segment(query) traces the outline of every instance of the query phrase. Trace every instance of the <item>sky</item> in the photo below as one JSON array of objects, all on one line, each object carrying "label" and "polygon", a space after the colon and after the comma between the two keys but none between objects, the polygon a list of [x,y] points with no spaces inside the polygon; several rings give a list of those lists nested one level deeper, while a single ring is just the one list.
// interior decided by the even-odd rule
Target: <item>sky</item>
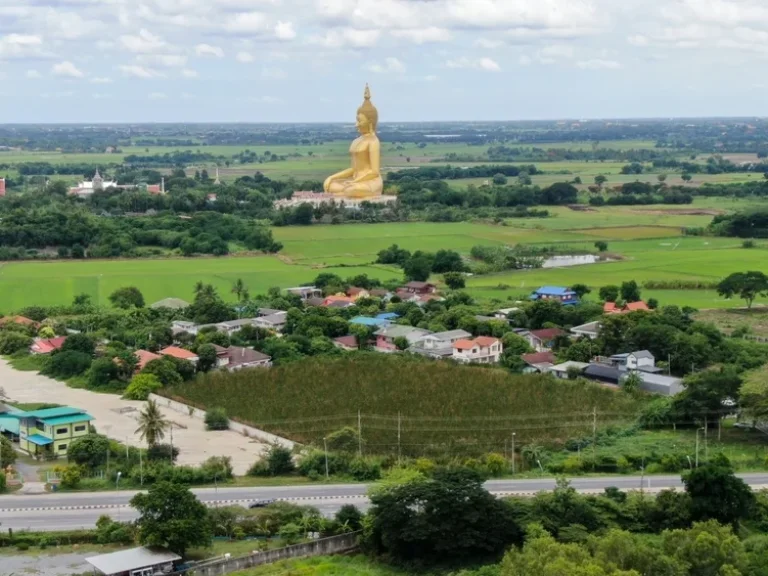
[{"label": "sky", "polygon": [[0,123],[207,122],[352,122],[368,81],[381,121],[448,121],[725,116],[768,116],[768,0],[0,0]]}]

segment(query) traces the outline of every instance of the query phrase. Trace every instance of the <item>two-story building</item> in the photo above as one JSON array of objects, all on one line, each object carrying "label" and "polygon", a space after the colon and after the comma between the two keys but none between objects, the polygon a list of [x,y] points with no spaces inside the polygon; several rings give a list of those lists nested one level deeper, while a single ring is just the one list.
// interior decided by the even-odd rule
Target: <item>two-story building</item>
[{"label": "two-story building", "polygon": [[534,292],[530,297],[531,300],[555,300],[564,305],[571,305],[579,303],[578,295],[572,290],[566,287],[550,286],[543,286]]},{"label": "two-story building", "polygon": [[456,361],[464,363],[498,363],[503,350],[503,344],[499,339],[490,337],[481,336],[473,340],[463,339],[454,342],[452,357]]},{"label": "two-story building", "polygon": [[439,359],[452,357],[453,353],[453,344],[459,340],[471,338],[471,333],[460,329],[447,331],[427,335],[418,340],[414,345],[409,348],[409,351],[426,357]]},{"label": "two-story building", "polygon": [[13,414],[19,421],[19,448],[34,457],[61,457],[66,456],[70,443],[77,438],[87,435],[89,431],[89,424],[94,418],[83,410],[70,407],[59,407],[27,412],[21,412]]}]

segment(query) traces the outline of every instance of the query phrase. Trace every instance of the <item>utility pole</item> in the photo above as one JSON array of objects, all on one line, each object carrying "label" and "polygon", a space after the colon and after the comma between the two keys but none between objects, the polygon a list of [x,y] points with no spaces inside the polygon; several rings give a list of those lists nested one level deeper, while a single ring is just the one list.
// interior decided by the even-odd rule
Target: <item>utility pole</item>
[{"label": "utility pole", "polygon": [[398,446],[398,465],[400,465],[401,461],[401,414],[399,410],[398,413],[398,430],[397,434]]},{"label": "utility pole", "polygon": [[698,468],[699,464],[699,432],[702,428],[697,428],[696,432],[695,451],[695,467]]},{"label": "utility pole", "polygon": [[139,450],[139,454],[140,474],[140,485],[144,486],[143,485],[143,469],[142,452],[140,447]]},{"label": "utility pole", "polygon": [[593,456],[593,471],[596,465],[596,437],[597,419],[597,415],[596,406],[593,409],[593,440],[592,446]]},{"label": "utility pole", "polygon": [[325,463],[326,481],[328,481],[329,477],[328,455],[327,446],[327,438],[325,437],[323,438],[324,444]]},{"label": "utility pole", "polygon": [[358,456],[362,458],[362,434],[361,413],[359,409],[358,412],[358,441],[359,445],[358,450]]},{"label": "utility pole", "polygon": [[514,476],[516,472],[515,453],[515,440],[516,434],[514,431],[512,434],[511,454],[512,460],[512,473]]},{"label": "utility pole", "polygon": [[170,423],[170,461],[172,467],[173,465],[173,423]]}]

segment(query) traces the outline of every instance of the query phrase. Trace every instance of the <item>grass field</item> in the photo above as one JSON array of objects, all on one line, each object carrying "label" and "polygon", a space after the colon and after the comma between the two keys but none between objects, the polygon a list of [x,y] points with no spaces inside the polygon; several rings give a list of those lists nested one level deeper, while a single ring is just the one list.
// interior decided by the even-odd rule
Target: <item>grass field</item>
[{"label": "grass field", "polygon": [[[598,386],[551,381],[538,375],[524,376],[511,375],[504,370],[454,366],[410,356],[371,353],[340,358],[316,357],[266,371],[243,371],[235,373],[212,373],[198,380],[167,390],[164,394],[181,398],[198,406],[222,406],[229,416],[303,443],[321,442],[324,436],[345,426],[357,427],[360,410],[365,453],[397,454],[399,428],[402,453],[407,455],[501,452],[512,430],[522,444],[555,444],[592,430],[592,408],[597,406],[599,426],[631,422],[639,403],[637,399]],[[398,427],[398,412],[402,418]]]},{"label": "grass field", "polygon": [[[554,245],[579,251],[593,251],[596,240],[607,241],[609,253],[621,256],[621,261],[561,269],[518,271],[469,279],[467,288],[477,299],[505,301],[519,297],[538,285],[585,283],[594,288],[628,280],[717,280],[732,272],[750,270],[768,271],[768,253],[763,242],[752,250],[744,250],[739,239],[695,237],[681,237],[683,227],[706,226],[716,212],[753,206],[756,202],[702,199],[689,208],[673,209],[664,206],[604,207],[588,211],[575,211],[565,207],[551,207],[552,218],[508,219],[503,226],[477,223],[398,223],[274,228],[274,236],[285,245],[279,256],[145,260],[17,262],[0,263],[0,312],[9,312],[25,306],[68,304],[76,294],[88,293],[96,303],[106,304],[110,293],[121,286],[136,285],[150,303],[166,297],[191,298],[194,284],[198,281],[214,284],[225,298],[234,299],[229,290],[236,278],[242,278],[254,295],[272,286],[286,287],[309,282],[323,269],[347,277],[361,273],[384,279],[401,277],[401,270],[373,264],[379,251],[395,243],[409,250],[453,249],[467,255],[474,245]],[[729,308],[742,304],[720,298],[712,291],[645,291],[644,296],[657,298],[663,303],[695,306],[701,308]]]},{"label": "grass field", "polygon": [[[359,555],[355,556],[325,556],[303,559],[287,560],[272,564],[233,573],[231,576],[409,576],[413,574],[424,574],[424,572],[410,572],[379,563],[366,556]],[[467,576],[472,574],[467,570]]]}]

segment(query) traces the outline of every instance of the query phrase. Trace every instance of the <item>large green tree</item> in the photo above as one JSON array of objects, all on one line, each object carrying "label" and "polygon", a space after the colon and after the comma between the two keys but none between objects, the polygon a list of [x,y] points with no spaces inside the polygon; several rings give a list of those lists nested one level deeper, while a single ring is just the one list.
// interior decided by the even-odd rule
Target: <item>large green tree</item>
[{"label": "large green tree", "polygon": [[750,271],[731,274],[720,282],[717,288],[718,294],[727,298],[737,295],[747,303],[747,307],[750,309],[754,301],[758,296],[765,296],[768,292],[768,277],[763,272],[757,271]]},{"label": "large green tree", "polygon": [[106,462],[110,446],[108,438],[99,434],[91,433],[72,441],[69,446],[67,452],[68,461],[91,469],[95,469]]},{"label": "large green tree", "polygon": [[402,562],[442,563],[498,555],[509,545],[521,541],[522,535],[509,506],[489,494],[482,485],[482,477],[469,470],[436,470],[432,479],[415,481],[371,493],[370,521],[365,543],[370,549]]},{"label": "large green tree", "polygon": [[717,456],[709,463],[694,469],[683,476],[684,487],[691,499],[691,513],[693,521],[715,520],[723,524],[738,525],[740,520],[747,518],[753,512],[755,505],[755,497],[749,486],[742,480],[736,477],[730,464],[724,456]]},{"label": "large green tree", "polygon": [[142,545],[166,547],[182,556],[192,546],[206,547],[211,543],[212,531],[206,507],[183,485],[162,481],[152,486],[147,493],[140,493],[132,498],[131,505],[141,514],[136,523],[139,541]]},{"label": "large green tree", "polygon": [[108,297],[113,306],[123,309],[136,308],[143,308],[145,304],[144,297],[138,288],[132,286],[130,287],[123,287],[116,290]]}]

